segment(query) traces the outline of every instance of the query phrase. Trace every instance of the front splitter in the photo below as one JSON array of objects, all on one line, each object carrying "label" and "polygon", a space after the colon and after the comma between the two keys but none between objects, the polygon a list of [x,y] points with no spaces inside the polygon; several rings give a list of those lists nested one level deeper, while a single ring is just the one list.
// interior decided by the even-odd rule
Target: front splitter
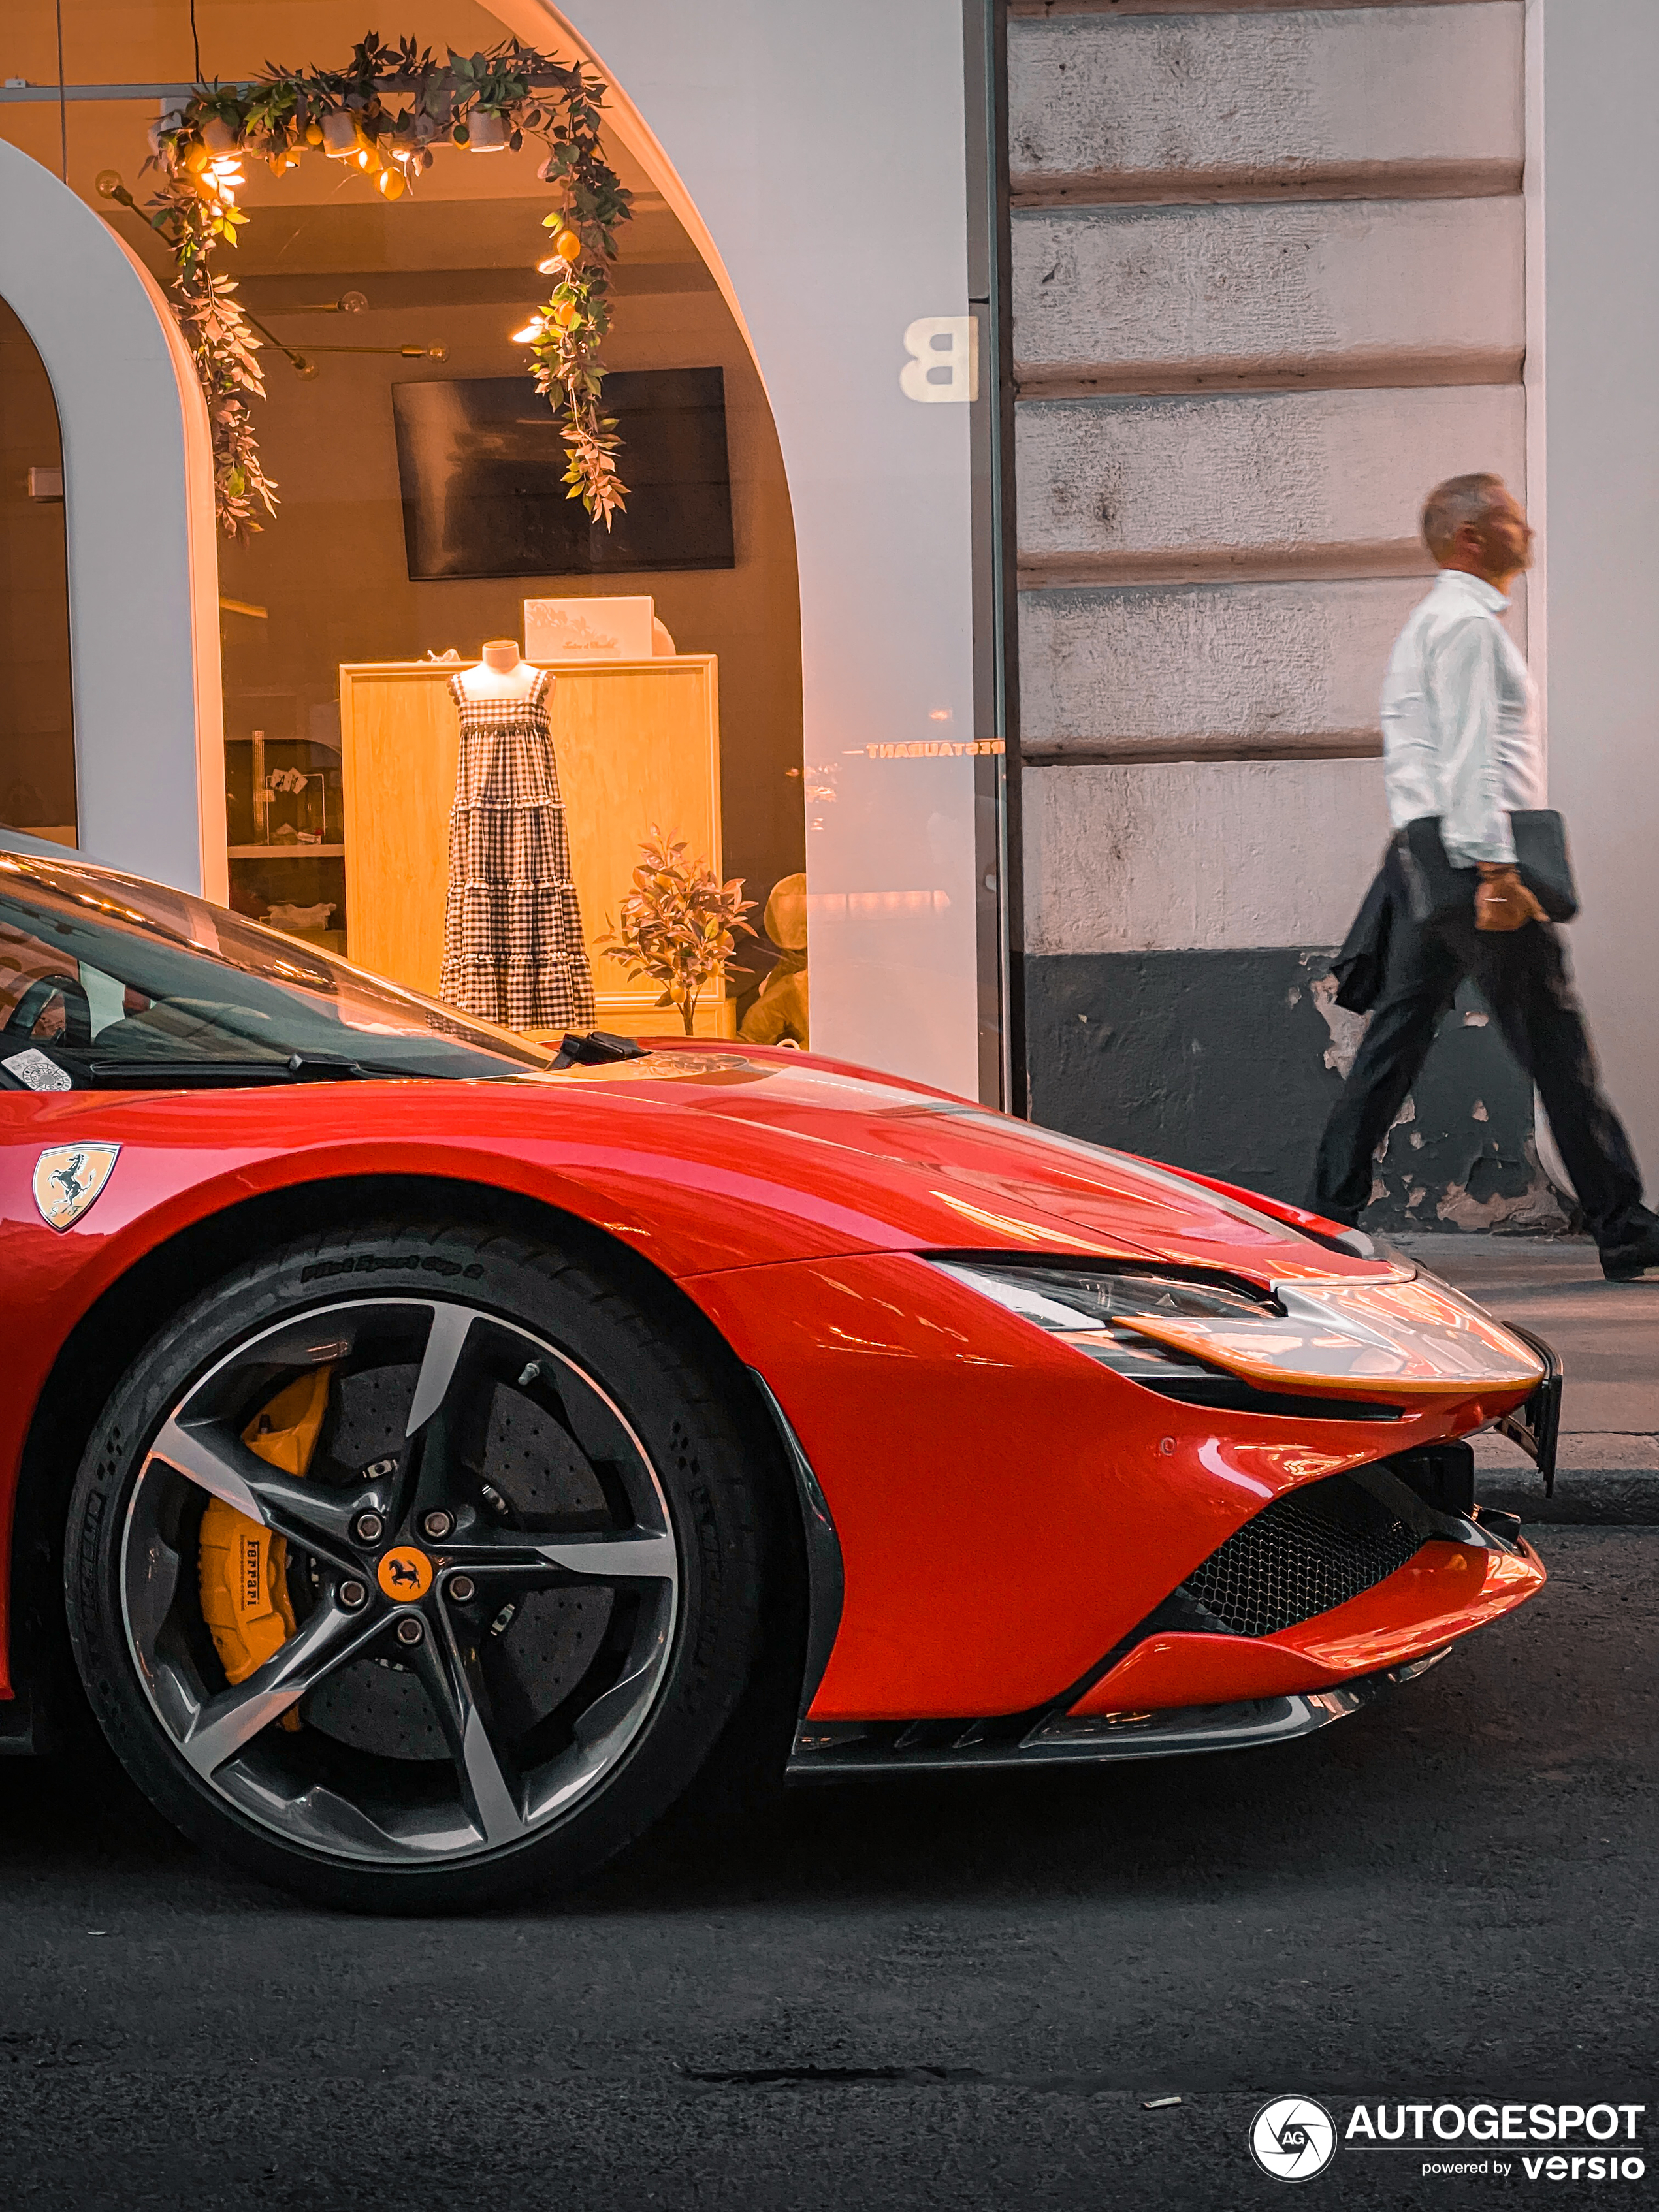
[{"label": "front splitter", "polygon": [[1021,1717],[1013,1734],[1006,1720],[803,1723],[798,1731],[785,1778],[792,1783],[884,1774],[1029,1769],[1055,1764],[1087,1764],[1252,1747],[1291,1741],[1348,1717],[1441,1662],[1450,1645],[1407,1663],[1335,1687],[1235,1703],[1126,1714]]}]

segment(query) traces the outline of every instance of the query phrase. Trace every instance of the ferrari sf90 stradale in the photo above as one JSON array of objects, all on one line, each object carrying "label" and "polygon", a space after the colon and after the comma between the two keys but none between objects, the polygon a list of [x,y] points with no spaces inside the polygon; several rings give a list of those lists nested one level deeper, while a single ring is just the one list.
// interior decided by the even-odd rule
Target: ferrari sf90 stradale
[{"label": "ferrari sf90 stradale", "polygon": [[1560,1382],[1552,1354],[1443,1284],[1296,1209],[1049,1133],[912,1084],[784,1050],[572,1036],[556,1052],[455,1014],[198,900],[93,866],[0,852],[0,1282],[7,1354],[0,1403],[1,1740],[15,1750],[70,1740],[87,1704],[137,1786],[190,1837],[317,1900],[420,1911],[574,1880],[697,1795],[728,1801],[769,1780],[1124,1759],[1285,1741],[1351,1711],[1539,1589],[1544,1571],[1512,1520],[1475,1506],[1469,1436],[1501,1425],[1549,1467]]}]

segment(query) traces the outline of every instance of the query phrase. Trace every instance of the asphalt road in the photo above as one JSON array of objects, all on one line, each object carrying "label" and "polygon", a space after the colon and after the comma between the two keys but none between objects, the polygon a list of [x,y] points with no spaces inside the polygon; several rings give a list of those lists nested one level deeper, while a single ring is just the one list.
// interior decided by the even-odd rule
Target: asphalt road
[{"label": "asphalt road", "polygon": [[[1386,1703],[1304,1741],[1263,1752],[1020,1779],[843,1785],[798,1791],[763,1842],[616,1869],[575,1901],[468,1922],[379,1923],[315,1915],[214,1869],[105,1788],[21,1761],[0,1765],[0,2204],[273,2212],[333,2207],[862,2212],[864,2208],[1235,2207],[1287,2201],[1247,2156],[1249,2122],[1267,2097],[1306,2091],[1344,2113],[1354,2098],[1645,2101],[1650,2172],[1612,2197],[1638,2205],[1659,2190],[1659,1934],[1650,1905],[1659,1818],[1659,1526],[1548,1525],[1534,1532],[1553,1574],[1542,1597]],[[1465,2206],[1525,2185],[1522,2177],[1424,2177],[1419,2152],[1348,2147],[1295,2203]]]}]

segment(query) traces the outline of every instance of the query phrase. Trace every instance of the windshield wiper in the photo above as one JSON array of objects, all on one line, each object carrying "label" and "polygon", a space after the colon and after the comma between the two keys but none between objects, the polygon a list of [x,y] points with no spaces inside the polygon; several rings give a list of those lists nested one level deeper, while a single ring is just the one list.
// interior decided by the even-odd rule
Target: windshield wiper
[{"label": "windshield wiper", "polygon": [[[238,1058],[228,1055],[100,1055],[83,1048],[66,1047],[54,1039],[51,1053],[74,1077],[78,1089],[169,1089],[253,1086],[380,1079],[406,1081],[454,1079],[444,1071],[304,1050],[281,1056]],[[509,1073],[539,1071],[502,1070],[501,1079]]]},{"label": "windshield wiper", "polygon": [[295,1051],[287,1059],[284,1073],[295,1081],[320,1081],[362,1079],[371,1072],[362,1062],[343,1057],[311,1052]]},{"label": "windshield wiper", "polygon": [[240,1058],[228,1055],[99,1056],[57,1047],[60,1058],[85,1069],[84,1084],[88,1088],[173,1087],[218,1084],[229,1087],[249,1084],[362,1079],[372,1074],[404,1072],[373,1068],[349,1059],[295,1052],[285,1060],[276,1057]]}]

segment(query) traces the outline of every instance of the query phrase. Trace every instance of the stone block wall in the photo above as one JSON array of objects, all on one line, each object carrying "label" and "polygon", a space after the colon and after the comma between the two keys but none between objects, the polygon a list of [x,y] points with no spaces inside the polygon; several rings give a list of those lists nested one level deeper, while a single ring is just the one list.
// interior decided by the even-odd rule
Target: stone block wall
[{"label": "stone block wall", "polygon": [[[1029,1060],[1032,1111],[1040,1121],[1298,1198],[1358,1034],[1332,1002],[1328,969],[1384,843],[1377,699],[1391,641],[1432,573],[1417,531],[1423,493],[1445,475],[1489,467],[1526,495],[1522,0],[1394,0],[1319,8],[1176,0],[1012,0],[1009,70]],[[1379,1168],[1376,1223],[1478,1225],[1552,1213],[1530,1146],[1530,1094],[1472,998],[1449,1026]],[[1524,643],[1524,591],[1509,619]]]}]

